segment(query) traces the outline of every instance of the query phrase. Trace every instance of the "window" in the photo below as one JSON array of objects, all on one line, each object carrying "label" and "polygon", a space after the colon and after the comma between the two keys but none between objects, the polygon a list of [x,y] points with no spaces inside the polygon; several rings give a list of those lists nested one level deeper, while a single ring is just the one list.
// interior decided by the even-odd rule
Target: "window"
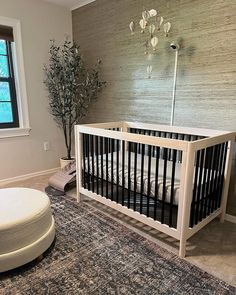
[{"label": "window", "polygon": [[10,27],[0,26],[0,128],[12,128],[19,127],[19,120],[17,104],[16,91],[14,74],[13,59],[12,53],[13,33],[13,29]]},{"label": "window", "polygon": [[28,107],[24,67],[23,52],[21,33],[21,25],[19,20],[0,16],[0,138],[30,135],[29,134],[30,129],[29,124]]}]

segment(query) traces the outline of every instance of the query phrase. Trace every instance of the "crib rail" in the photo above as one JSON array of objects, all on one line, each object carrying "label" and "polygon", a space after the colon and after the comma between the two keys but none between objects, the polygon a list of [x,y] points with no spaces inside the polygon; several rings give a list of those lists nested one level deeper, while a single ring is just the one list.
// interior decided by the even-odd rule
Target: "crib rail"
[{"label": "crib rail", "polygon": [[175,133],[187,135],[197,136],[208,137],[212,137],[227,134],[231,132],[210,129],[196,128],[188,127],[172,126],[156,124],[143,123],[135,122],[129,122],[125,121],[127,122],[123,122],[123,127],[124,129],[131,128],[141,129],[155,131],[159,131],[169,133]]},{"label": "crib rail", "polygon": [[129,126],[128,131],[128,132],[138,134],[148,135],[150,136],[161,137],[166,138],[183,140],[188,141],[195,141],[201,139],[206,138],[206,136],[196,135],[185,133],[172,132],[168,131],[155,130],[135,128],[130,128]]}]

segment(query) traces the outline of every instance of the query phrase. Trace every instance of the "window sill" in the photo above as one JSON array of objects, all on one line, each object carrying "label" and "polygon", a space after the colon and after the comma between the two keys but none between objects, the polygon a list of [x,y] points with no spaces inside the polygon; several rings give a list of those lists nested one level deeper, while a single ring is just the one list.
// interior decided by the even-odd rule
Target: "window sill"
[{"label": "window sill", "polygon": [[30,132],[31,128],[9,128],[7,129],[0,129],[0,139],[3,138],[17,137],[24,136],[28,136]]}]

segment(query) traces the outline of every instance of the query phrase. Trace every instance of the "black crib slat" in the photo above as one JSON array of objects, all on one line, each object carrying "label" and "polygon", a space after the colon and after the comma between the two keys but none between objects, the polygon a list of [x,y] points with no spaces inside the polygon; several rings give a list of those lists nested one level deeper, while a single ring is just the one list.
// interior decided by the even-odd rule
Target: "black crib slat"
[{"label": "black crib slat", "polygon": [[[139,142],[138,147],[138,153],[141,154],[141,144]],[[140,128],[139,130],[139,134],[142,134],[142,130]]]},{"label": "black crib slat", "polygon": [[83,134],[83,154],[82,152],[83,156],[83,184],[84,188],[87,188],[86,173],[87,168],[86,165],[86,136],[87,135]]},{"label": "black crib slat", "polygon": [[137,154],[138,144],[136,143],[134,143],[134,201],[133,208],[135,212],[136,210],[136,202],[137,186]]},{"label": "black crib slat", "polygon": [[219,187],[219,183],[220,171],[221,163],[223,156],[223,144],[219,144],[217,147],[217,160],[216,171],[214,179],[214,186],[213,190],[214,198],[212,204],[211,212],[213,212],[217,207],[217,199]]},{"label": "black crib slat", "polygon": [[207,213],[209,198],[210,180],[211,176],[211,164],[213,156],[213,149],[212,147],[208,147],[207,150],[206,160],[205,167],[205,172],[206,176],[205,181],[205,188],[203,206],[203,213],[202,217],[205,218],[207,215]]},{"label": "black crib slat", "polygon": [[194,180],[193,195],[192,199],[191,208],[190,227],[193,227],[195,218],[196,209],[197,193],[198,188],[199,190],[199,185],[198,180],[200,168],[200,160],[201,152],[199,149],[196,154],[195,174]]},{"label": "black crib slat", "polygon": [[211,197],[209,205],[209,210],[208,214],[212,213],[214,210],[214,201],[216,196],[215,195],[215,188],[217,173],[217,169],[219,161],[219,145],[216,145],[215,148],[215,152],[213,164],[213,169],[211,183]]},{"label": "black crib slat", "polygon": [[[167,157],[168,161],[171,161],[172,151],[172,149],[168,149],[168,156]],[[167,138],[170,138],[171,139],[173,135],[171,132],[167,134]]]},{"label": "black crib slat", "polygon": [[[109,154],[110,151],[110,138],[107,138],[107,148]],[[112,130],[110,128],[107,130]]]},{"label": "black crib slat", "polygon": [[142,146],[141,162],[141,184],[140,199],[140,214],[142,214],[143,210],[143,201],[144,185],[144,162],[145,148],[145,144],[140,145]]},{"label": "black crib slat", "polygon": [[[152,153],[152,157],[155,157],[155,148],[153,146]],[[156,137],[156,131],[153,131],[153,132],[152,136]]]},{"label": "black crib slat", "polygon": [[95,136],[95,149],[96,165],[96,193],[99,194],[99,148],[98,148],[99,146],[98,141],[99,143],[99,139],[98,136]]},{"label": "black crib slat", "polygon": [[212,154],[210,166],[210,172],[208,176],[209,180],[209,189],[207,193],[208,194],[207,211],[207,217],[210,214],[211,210],[212,201],[213,197],[213,193],[214,175],[214,168],[215,162],[216,150],[216,146],[213,146],[212,149]]},{"label": "black crib slat", "polygon": [[160,151],[160,147],[157,146],[156,149],[156,159],[155,176],[155,191],[154,208],[154,220],[157,220],[157,212],[158,196],[158,182],[159,166]]},{"label": "black crib slat", "polygon": [[105,144],[106,160],[106,198],[110,197],[109,196],[109,172],[108,159],[109,149],[108,151],[109,147],[109,138],[105,138]]},{"label": "black crib slat", "polygon": [[175,150],[172,150],[173,155],[172,162],[172,167],[171,184],[171,189],[170,202],[169,219],[169,226],[172,227],[173,215],[173,208],[174,194],[175,180],[176,160],[177,154],[177,150],[173,149]]},{"label": "black crib slat", "polygon": [[206,207],[206,196],[207,182],[206,184],[208,169],[207,170],[209,163],[210,147],[206,148],[206,154],[204,164],[203,182],[202,185],[201,201],[200,204],[200,221],[202,220],[204,216],[204,212]]},{"label": "black crib slat", "polygon": [[91,143],[91,149],[92,165],[92,172],[91,176],[92,186],[92,192],[96,191],[95,190],[94,176],[95,172],[94,174],[95,170],[94,163],[94,136],[92,135],[90,135]]},{"label": "black crib slat", "polygon": [[219,162],[217,174],[216,189],[216,195],[214,205],[214,209],[217,209],[218,207],[218,200],[220,192],[220,186],[221,172],[223,164],[224,150],[224,144],[222,144],[224,143],[220,144],[220,151]]},{"label": "black crib slat", "polygon": [[226,161],[227,152],[228,146],[228,142],[226,142],[225,144],[224,142],[223,154],[223,158],[220,176],[219,192],[218,197],[217,204],[217,208],[219,208],[221,204],[221,196],[223,191],[224,177],[224,173]]},{"label": "black crib slat", "polygon": [[125,142],[123,139],[122,144],[122,205],[124,205],[124,197],[125,181]]},{"label": "black crib slat", "polygon": [[119,140],[116,140],[116,201],[118,204],[119,198]]},{"label": "black crib slat", "polygon": [[113,156],[114,148],[114,139],[111,139],[111,146],[110,144],[111,152],[111,200],[113,200],[113,193],[114,177],[114,154]]},{"label": "black crib slat", "polygon": [[103,164],[104,148],[103,143],[104,139],[102,136],[100,139],[101,158],[101,195],[104,196],[104,186],[103,188],[104,182],[104,175]]},{"label": "black crib slat", "polygon": [[149,213],[150,201],[151,185],[151,180],[150,182],[151,174],[151,168],[152,152],[152,147],[150,144],[148,147],[148,179],[147,196],[147,217],[149,217]]},{"label": "black crib slat", "polygon": [[131,190],[131,144],[132,143],[128,142],[128,205],[127,203],[128,207],[129,208],[130,208],[130,204]]},{"label": "black crib slat", "polygon": [[202,180],[204,168],[205,153],[205,149],[201,149],[203,150],[200,150],[200,163],[199,176],[197,192],[196,210],[195,219],[195,224],[197,224],[200,219],[200,206],[202,194]]},{"label": "black crib slat", "polygon": [[167,167],[167,157],[168,149],[166,148],[164,148],[163,153],[164,162],[163,173],[163,185],[162,196],[162,200],[161,217],[161,223],[164,223],[165,215],[165,209],[166,193],[166,183]]},{"label": "black crib slat", "polygon": [[89,135],[86,135],[87,139],[86,141],[87,145],[87,162],[88,166],[87,164],[88,168],[87,166],[88,169],[87,174],[87,178],[88,190],[90,190],[90,172],[91,174],[90,169],[90,139],[89,141],[90,137]]}]

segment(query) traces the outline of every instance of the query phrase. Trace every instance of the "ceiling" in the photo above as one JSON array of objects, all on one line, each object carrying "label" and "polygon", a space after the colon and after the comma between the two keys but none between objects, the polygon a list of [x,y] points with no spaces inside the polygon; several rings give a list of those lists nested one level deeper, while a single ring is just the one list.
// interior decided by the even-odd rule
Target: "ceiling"
[{"label": "ceiling", "polygon": [[97,1],[95,0],[44,0],[44,1],[52,3],[58,5],[66,7],[70,9],[71,10],[73,10],[80,7],[92,2]]}]

